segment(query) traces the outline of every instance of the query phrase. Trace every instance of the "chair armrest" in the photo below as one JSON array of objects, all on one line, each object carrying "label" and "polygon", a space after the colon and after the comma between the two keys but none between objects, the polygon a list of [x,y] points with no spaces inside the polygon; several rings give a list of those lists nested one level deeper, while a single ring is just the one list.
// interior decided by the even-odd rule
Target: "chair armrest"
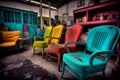
[{"label": "chair armrest", "polygon": [[43,38],[43,36],[35,36],[34,38],[34,42],[35,41],[39,40],[39,38]]},{"label": "chair armrest", "polygon": [[106,51],[97,51],[91,54],[91,56],[89,62],[91,70],[95,70],[94,69],[93,61],[95,57],[103,54],[110,54],[108,55],[107,56],[103,61],[104,61],[104,64],[106,64],[110,58],[110,57],[112,53],[112,51],[108,50]]},{"label": "chair armrest", "polygon": [[68,42],[65,44],[66,50],[67,52],[71,52],[70,51],[68,47],[69,44],[77,44],[82,45],[86,45],[86,43],[80,42]]},{"label": "chair armrest", "polygon": [[48,41],[48,44],[50,44],[52,39],[62,39],[60,38],[54,37],[50,37]]}]

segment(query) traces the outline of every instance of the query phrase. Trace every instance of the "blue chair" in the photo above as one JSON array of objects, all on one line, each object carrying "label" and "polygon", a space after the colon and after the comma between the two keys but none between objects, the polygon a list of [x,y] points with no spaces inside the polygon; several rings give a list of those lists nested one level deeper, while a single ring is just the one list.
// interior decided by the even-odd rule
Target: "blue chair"
[{"label": "blue chair", "polygon": [[[115,52],[115,48],[118,41],[119,41],[120,35],[120,28],[119,30],[116,26],[110,25],[102,25],[91,29],[88,33],[88,37],[87,38],[86,43],[78,42],[68,42],[66,45],[66,49],[68,53],[65,53],[63,56],[62,73],[61,77],[63,78],[65,68],[68,72],[69,72],[74,76],[80,80],[85,80],[88,74],[90,74],[100,72],[102,71],[104,76],[105,76],[105,72],[106,66],[108,62],[109,61],[112,54],[113,53]],[[75,44],[84,45],[85,47],[84,51],[82,52],[83,51],[74,52],[70,52],[69,48],[68,47],[69,44]]]},{"label": "blue chair", "polygon": [[40,40],[43,40],[44,33],[44,29],[43,31],[42,29],[38,31],[36,36],[42,36],[38,39]]},{"label": "blue chair", "polygon": [[37,36],[44,36],[44,30],[40,29],[42,30],[40,30],[37,32]]}]

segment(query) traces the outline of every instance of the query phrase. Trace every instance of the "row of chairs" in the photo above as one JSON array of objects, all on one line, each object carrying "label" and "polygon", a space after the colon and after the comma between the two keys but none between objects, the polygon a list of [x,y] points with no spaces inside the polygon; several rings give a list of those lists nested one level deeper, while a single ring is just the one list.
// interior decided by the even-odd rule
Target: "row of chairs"
[{"label": "row of chairs", "polygon": [[[58,71],[60,71],[61,60],[62,56],[64,53],[65,51],[66,53],[65,48],[65,44],[68,42],[72,41],[77,42],[79,39],[79,37],[82,32],[83,27],[79,25],[75,25],[71,27],[68,29],[67,29],[65,37],[65,39],[64,43],[60,44],[59,45],[59,41],[60,41],[64,26],[63,25],[59,25],[57,26],[52,29],[52,27],[47,27],[45,30],[45,34],[43,39],[45,40],[41,41],[37,40],[40,39],[40,36],[35,36],[34,42],[33,45],[33,49],[35,54],[35,49],[36,47],[39,48],[42,54],[42,57],[44,57],[44,52],[45,48],[47,48],[46,51],[46,59],[47,61],[48,57],[50,57],[58,60]],[[75,51],[76,47],[76,45],[72,44],[70,46],[69,44],[69,48],[71,51]],[[56,57],[54,56],[53,55],[53,54],[57,56]],[[50,33],[51,31],[51,35]]]},{"label": "row of chairs", "polygon": [[[79,25],[74,25],[67,29],[65,36],[65,38],[64,43],[60,44],[59,43],[60,38],[62,34],[63,28],[62,24],[57,26],[53,28],[51,27],[47,27],[45,30],[43,41],[39,41],[39,37],[37,36],[34,38],[33,49],[35,53],[35,47],[36,47],[40,48],[42,52],[42,57],[44,54],[44,49],[47,48],[46,51],[46,60],[50,57],[58,60],[58,71],[60,71],[61,59],[62,61],[62,76],[60,77],[63,77],[65,69],[71,73],[73,75],[80,80],[84,80],[88,74],[90,74],[102,71],[105,76],[105,72],[106,66],[111,57],[112,53],[115,53],[115,49],[116,45],[119,40],[120,36],[120,29],[115,26],[111,25],[105,25],[97,26],[91,29],[88,33],[87,39],[85,43],[81,42],[78,42],[78,41],[83,29],[83,27]],[[84,51],[76,51],[76,47],[77,45],[81,45],[85,47]],[[57,55],[57,57],[56,57],[52,55]]]},{"label": "row of chairs", "polygon": [[60,41],[54,38],[60,38],[61,37],[64,26],[63,25],[59,25],[53,28],[52,26],[47,27],[44,32],[44,36],[36,36],[34,37],[33,48],[33,52],[34,54],[37,49],[38,48],[39,48],[42,54],[42,57],[44,57],[45,48],[47,48],[48,44],[58,44],[59,42]]}]

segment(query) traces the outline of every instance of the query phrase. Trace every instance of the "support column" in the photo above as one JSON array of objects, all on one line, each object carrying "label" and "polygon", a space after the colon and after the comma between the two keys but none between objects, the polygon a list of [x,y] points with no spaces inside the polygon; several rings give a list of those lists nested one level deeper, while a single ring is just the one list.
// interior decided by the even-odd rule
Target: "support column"
[{"label": "support column", "polygon": [[68,2],[67,4],[67,9],[66,7],[67,11],[66,9],[68,15]]},{"label": "support column", "polygon": [[40,0],[40,28],[43,29],[42,18],[42,0]]},{"label": "support column", "polygon": [[51,13],[50,2],[49,3],[49,26],[51,26]]}]

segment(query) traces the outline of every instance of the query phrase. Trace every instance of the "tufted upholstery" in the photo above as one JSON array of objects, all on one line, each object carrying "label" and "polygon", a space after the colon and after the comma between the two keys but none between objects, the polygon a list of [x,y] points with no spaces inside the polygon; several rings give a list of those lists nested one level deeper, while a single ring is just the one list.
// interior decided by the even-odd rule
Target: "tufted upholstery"
[{"label": "tufted upholstery", "polygon": [[19,31],[1,31],[2,35],[2,42],[0,44],[0,48],[5,48],[8,47],[6,48],[11,47],[20,47],[21,40],[20,36],[21,38],[21,32]]}]

